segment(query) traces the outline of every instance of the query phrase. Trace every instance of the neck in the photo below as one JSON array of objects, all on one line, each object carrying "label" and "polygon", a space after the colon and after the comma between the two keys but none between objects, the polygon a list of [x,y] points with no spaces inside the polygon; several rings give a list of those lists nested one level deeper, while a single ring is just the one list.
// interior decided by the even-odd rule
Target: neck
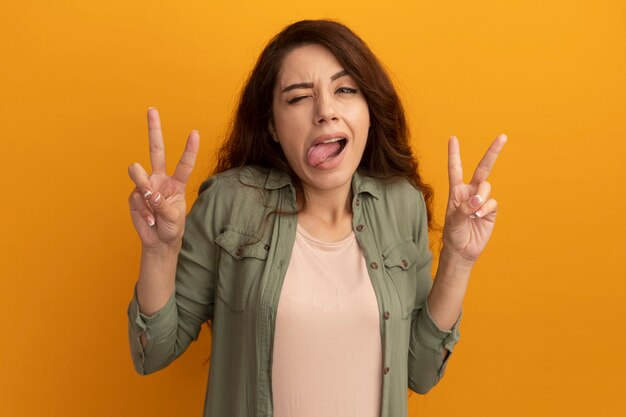
[{"label": "neck", "polygon": [[[341,189],[327,190],[321,190],[304,187],[303,189],[306,202],[303,213],[315,214],[316,216],[329,221],[343,217],[348,214],[351,214],[351,199],[352,195],[351,184]],[[298,206],[301,210],[304,205],[303,196],[298,195],[297,199]]]},{"label": "neck", "polygon": [[[304,188],[304,194],[306,197],[306,205],[303,210],[299,215],[298,222],[308,232],[319,239],[330,242],[340,240],[349,234],[352,229],[352,216],[351,201],[352,195],[351,184],[348,185],[342,189],[330,190],[321,190]],[[302,196],[297,196],[298,208],[302,209],[303,205],[303,200]]]}]

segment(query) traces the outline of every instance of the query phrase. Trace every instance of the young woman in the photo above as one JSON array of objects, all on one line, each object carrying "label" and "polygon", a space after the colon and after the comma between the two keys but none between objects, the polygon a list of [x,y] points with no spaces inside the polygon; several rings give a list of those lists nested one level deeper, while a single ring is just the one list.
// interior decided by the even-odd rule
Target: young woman
[{"label": "young woman", "polygon": [[500,135],[491,145],[468,184],[464,184],[458,142],[453,136],[449,143],[449,195],[439,267],[433,284],[431,273],[432,257],[428,242],[432,192],[419,175],[418,162],[412,154],[402,105],[385,71],[364,42],[344,25],[325,20],[296,22],[283,30],[264,49],[242,93],[230,135],[221,149],[216,173],[201,185],[198,197],[185,221],[185,188],[196,157],[200,136],[193,130],[173,176],[166,175],[163,139],[157,109],[147,111],[152,175],[135,162],[128,171],[136,187],[130,195],[131,216],[142,243],[141,271],[129,309],[129,337],[135,369],[145,375],[166,367],[197,338],[202,322],[211,321],[212,349],[204,416],[344,417],[353,415],[386,417],[407,415],[407,388],[424,394],[442,378],[451,352],[458,339],[462,304],[472,267],[488,241],[495,223],[497,204],[491,197],[487,177],[507,137]]}]

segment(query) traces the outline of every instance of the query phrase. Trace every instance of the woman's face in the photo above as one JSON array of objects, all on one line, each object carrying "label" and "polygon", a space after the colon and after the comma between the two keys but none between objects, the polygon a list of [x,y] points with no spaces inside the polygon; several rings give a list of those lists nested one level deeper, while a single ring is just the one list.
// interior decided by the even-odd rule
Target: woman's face
[{"label": "woman's face", "polygon": [[359,164],[365,148],[370,124],[369,111],[365,98],[352,77],[348,75],[332,53],[327,49],[319,45],[308,45],[294,49],[285,56],[274,90],[273,99],[273,119],[270,123],[269,130],[275,132],[274,139],[279,142],[290,166],[299,177],[306,191],[349,190],[352,176]]}]

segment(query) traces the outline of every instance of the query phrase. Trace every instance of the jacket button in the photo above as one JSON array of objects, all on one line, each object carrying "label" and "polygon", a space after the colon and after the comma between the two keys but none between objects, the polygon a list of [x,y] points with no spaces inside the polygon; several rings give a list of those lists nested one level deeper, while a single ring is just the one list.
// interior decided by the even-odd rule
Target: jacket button
[{"label": "jacket button", "polygon": [[360,206],[360,200],[358,199],[356,199],[355,205],[358,206]]},{"label": "jacket button", "polygon": [[375,262],[371,262],[370,267],[371,265],[371,268],[376,270],[377,268],[378,270],[378,264]]},{"label": "jacket button", "polygon": [[235,253],[238,257],[242,255],[242,251],[239,247],[239,249],[237,249]]},{"label": "jacket button", "polygon": [[385,311],[384,314],[384,318],[385,320],[389,320],[390,316],[390,312],[389,311]]},{"label": "jacket button", "polygon": [[385,367],[383,371],[384,375],[386,375],[390,372],[390,368],[389,367]]},{"label": "jacket button", "polygon": [[268,245],[267,243],[264,247],[265,250],[268,251],[269,251],[270,247],[269,243]]},{"label": "jacket button", "polygon": [[407,268],[408,264],[408,263],[407,261],[403,259],[402,262],[402,266],[403,264],[404,268]]},{"label": "jacket button", "polygon": [[360,224],[358,226],[357,224],[356,230],[360,232],[363,231],[364,227],[364,225]]}]

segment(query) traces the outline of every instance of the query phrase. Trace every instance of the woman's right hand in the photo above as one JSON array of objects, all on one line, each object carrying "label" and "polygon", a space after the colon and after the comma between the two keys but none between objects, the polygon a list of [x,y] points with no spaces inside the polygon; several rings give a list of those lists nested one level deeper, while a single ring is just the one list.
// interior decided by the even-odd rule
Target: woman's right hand
[{"label": "woman's right hand", "polygon": [[171,249],[178,251],[181,245],[185,224],[186,209],[185,192],[186,184],[194,166],[199,146],[199,134],[194,129],[189,135],[185,149],[173,175],[167,176],[166,169],[164,144],[158,110],[150,108],[147,114],[152,172],[150,176],[143,167],[138,163],[131,164],[128,169],[129,176],[137,187],[131,192],[129,199],[130,210],[133,223],[143,245],[143,249],[152,250]]}]

